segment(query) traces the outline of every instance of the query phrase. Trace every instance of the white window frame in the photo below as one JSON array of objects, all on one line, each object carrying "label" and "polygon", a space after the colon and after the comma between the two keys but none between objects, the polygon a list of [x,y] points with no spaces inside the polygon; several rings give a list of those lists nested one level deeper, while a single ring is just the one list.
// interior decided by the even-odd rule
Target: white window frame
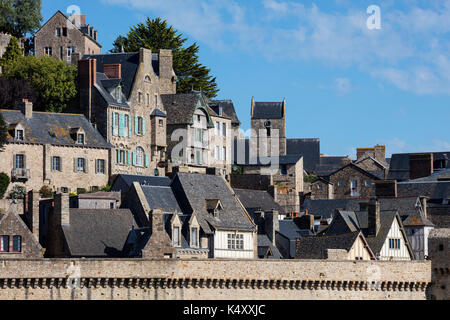
[{"label": "white window frame", "polygon": [[67,61],[70,62],[71,60],[72,55],[75,51],[76,50],[74,46],[70,46],[68,47],[67,48]]},{"label": "white window frame", "polygon": [[[85,168],[86,170],[86,160],[83,158],[77,158],[77,162],[75,163],[77,163],[76,170],[78,173],[82,173],[86,171]],[[81,164],[82,162],[82,166],[80,166]]]},{"label": "white window frame", "polygon": [[[14,168],[17,169],[25,169],[25,155],[23,154],[17,154],[15,155]],[[19,162],[18,159],[21,159]],[[20,167],[19,165],[20,163]]]},{"label": "white window frame", "polygon": [[177,247],[181,246],[180,245],[180,227],[178,226],[174,226],[173,229],[173,245]]},{"label": "white window frame", "polygon": [[61,170],[62,166],[61,165],[62,161],[61,157],[57,156],[53,156],[52,159],[52,171],[63,171]]},{"label": "white window frame", "polygon": [[[97,159],[96,162],[96,173],[99,174],[106,174],[106,161],[103,159]],[[99,164],[103,163],[102,164],[102,165]]]},{"label": "white window frame", "polygon": [[15,139],[19,141],[23,141],[24,139],[24,130],[20,129],[17,129],[15,133]]},{"label": "white window frame", "polygon": [[137,147],[135,151],[135,156],[136,158],[135,165],[140,167],[144,167],[145,161],[145,152],[143,148],[141,147]]}]

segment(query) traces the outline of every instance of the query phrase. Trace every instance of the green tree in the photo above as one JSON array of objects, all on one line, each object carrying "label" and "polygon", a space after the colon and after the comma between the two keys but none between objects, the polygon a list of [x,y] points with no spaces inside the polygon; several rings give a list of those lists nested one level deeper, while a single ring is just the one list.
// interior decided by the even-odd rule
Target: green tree
[{"label": "green tree", "polygon": [[7,140],[8,132],[7,128],[2,114],[0,112],[0,151],[1,151],[6,143],[7,143],[8,139]]},{"label": "green tree", "polygon": [[3,56],[0,60],[0,65],[2,66],[8,63],[14,62],[18,59],[23,55],[19,45],[18,39],[15,36],[11,37],[10,41]]},{"label": "green tree", "polygon": [[6,173],[2,172],[1,174],[0,172],[0,199],[2,199],[3,198],[6,191],[10,183],[10,179],[8,175]]},{"label": "green tree", "polygon": [[18,38],[24,37],[28,33],[32,34],[39,29],[42,20],[43,20],[41,12],[42,6],[42,0],[0,0],[0,32],[4,32],[9,33]]},{"label": "green tree", "polygon": [[4,72],[3,77],[10,79],[22,79],[27,80],[38,96],[36,110],[50,112],[62,112],[73,100],[76,96],[77,92],[76,87],[76,76],[77,72],[75,67],[66,65],[63,61],[58,60],[53,57],[42,56],[37,58],[31,55],[29,56],[21,57],[17,60],[8,62],[4,67]]},{"label": "green tree", "polygon": [[122,52],[136,52],[141,48],[146,48],[156,52],[160,49],[169,49],[173,51],[173,68],[178,78],[177,89],[177,93],[188,93],[193,89],[203,91],[207,97],[212,98],[216,97],[219,90],[216,82],[216,78],[211,75],[211,70],[199,63],[199,47],[195,41],[192,45],[186,47],[185,44],[188,39],[186,38],[171,26],[168,26],[167,21],[157,18],[152,20],[149,17],[145,23],[141,23],[131,28],[126,37],[120,35],[114,43],[111,52],[115,53]]}]

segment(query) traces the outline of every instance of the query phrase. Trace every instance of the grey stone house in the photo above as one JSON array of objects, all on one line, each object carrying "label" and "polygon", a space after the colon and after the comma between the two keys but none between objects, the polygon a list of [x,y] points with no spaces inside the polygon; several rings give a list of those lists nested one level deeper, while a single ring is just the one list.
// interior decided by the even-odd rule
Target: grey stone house
[{"label": "grey stone house", "polygon": [[100,54],[102,46],[98,43],[98,31],[86,23],[86,15],[76,14],[68,17],[59,10],[35,33],[34,46],[34,51],[36,56],[52,56],[69,64],[72,64],[72,56],[75,52],[81,55],[90,54]]}]

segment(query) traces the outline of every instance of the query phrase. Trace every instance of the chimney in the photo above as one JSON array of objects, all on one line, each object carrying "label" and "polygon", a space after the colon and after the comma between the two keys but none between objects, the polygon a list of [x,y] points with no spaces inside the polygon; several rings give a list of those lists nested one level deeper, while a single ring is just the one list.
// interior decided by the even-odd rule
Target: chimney
[{"label": "chimney", "polygon": [[122,64],[105,64],[104,67],[104,74],[110,79],[118,79],[122,78],[121,71]]},{"label": "chimney", "polygon": [[260,234],[265,234],[266,227],[265,226],[265,218],[264,220],[265,215],[263,211],[262,210],[258,210],[254,212],[255,220],[256,221],[254,221],[257,226],[257,233]]},{"label": "chimney", "polygon": [[341,162],[341,166],[343,167],[353,162],[352,161],[350,158],[346,157],[342,159]]},{"label": "chimney", "polygon": [[294,223],[302,230],[307,230],[314,231],[315,221],[314,217],[315,216],[307,214],[309,215],[305,215],[298,217],[294,218]]},{"label": "chimney", "polygon": [[149,217],[151,225],[151,229],[152,233],[150,238],[148,242],[142,251],[142,257],[145,259],[163,259],[168,258],[172,259],[176,258],[176,250],[173,246],[172,242],[169,237],[165,229],[164,222],[164,217],[162,209],[156,209],[149,212]]},{"label": "chimney", "polygon": [[29,119],[32,118],[33,114],[33,103],[28,101],[28,99],[22,99],[18,106],[18,109],[24,114],[25,118]]},{"label": "chimney", "polygon": [[[152,51],[149,49],[144,48],[140,48],[139,51],[139,63],[143,63],[147,65],[152,65]],[[154,70],[156,74],[158,71],[158,70]]]},{"label": "chimney", "polygon": [[413,154],[409,155],[409,161],[410,175],[409,179],[411,180],[429,176],[434,172],[433,161],[433,153],[428,153],[426,154]]},{"label": "chimney", "polygon": [[84,14],[72,14],[70,17],[70,21],[77,26],[81,26],[86,25],[86,15]]},{"label": "chimney", "polygon": [[162,49],[160,50],[159,51],[159,77],[165,79],[172,79],[173,75],[173,59],[172,50],[166,50]]},{"label": "chimney", "polygon": [[276,231],[279,231],[279,218],[278,220],[279,215],[278,211],[273,210],[268,212],[267,211],[264,215],[265,229],[267,235],[269,239],[272,243],[274,245],[276,245]]},{"label": "chimney", "polygon": [[375,181],[375,193],[376,197],[396,197],[398,196],[398,192],[397,181],[395,180],[384,180],[382,181]]},{"label": "chimney", "polygon": [[73,52],[71,56],[71,65],[75,67],[78,67],[78,63],[80,59],[81,61],[81,57],[80,53],[76,52]]},{"label": "chimney", "polygon": [[425,218],[428,219],[427,206],[427,202],[429,198],[424,196],[421,196],[420,199],[420,201],[423,212]]},{"label": "chimney", "polygon": [[163,211],[159,209],[157,210],[153,210],[150,214],[150,218],[152,234],[152,238],[158,238],[161,234],[166,232],[164,226],[163,215]]},{"label": "chimney", "polygon": [[372,198],[369,203],[368,206],[368,236],[371,237],[376,237],[380,228],[381,223],[380,218],[381,213],[380,210],[380,205],[377,199],[376,198]]},{"label": "chimney", "polygon": [[54,212],[55,222],[61,225],[62,226],[66,226],[70,225],[69,198],[69,194],[65,194],[59,193],[54,195]]},{"label": "chimney", "polygon": [[80,60],[78,63],[78,73],[79,89],[80,105],[80,109],[83,110],[83,113],[89,121],[91,121],[92,115],[93,92],[93,88],[97,81],[96,75],[97,71],[97,59],[88,59],[86,60]]},{"label": "chimney", "polygon": [[376,145],[374,148],[374,155],[376,160],[384,165],[386,165],[386,146],[382,145]]},{"label": "chimney", "polygon": [[255,101],[254,97],[253,95],[251,102],[251,118],[253,118],[254,111]]},{"label": "chimney", "polygon": [[29,227],[34,236],[37,240],[39,243],[39,229],[40,225],[39,212],[39,202],[40,196],[38,191],[32,190],[30,191],[29,191],[25,201],[28,201],[27,219],[29,223]]}]

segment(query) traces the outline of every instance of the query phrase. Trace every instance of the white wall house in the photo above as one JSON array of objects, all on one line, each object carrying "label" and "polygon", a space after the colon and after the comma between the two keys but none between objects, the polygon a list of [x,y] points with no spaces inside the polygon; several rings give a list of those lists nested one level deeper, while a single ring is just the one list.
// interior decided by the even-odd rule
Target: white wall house
[{"label": "white wall house", "polygon": [[410,260],[414,259],[411,255],[408,249],[407,244],[407,239],[405,233],[401,232],[400,224],[397,217],[393,221],[390,229],[380,252],[379,260]]},{"label": "white wall house", "polygon": [[213,238],[213,246],[214,250],[213,254],[214,258],[244,259],[254,259],[255,257],[254,243],[256,235],[256,233],[249,232],[227,231],[216,231]]}]

